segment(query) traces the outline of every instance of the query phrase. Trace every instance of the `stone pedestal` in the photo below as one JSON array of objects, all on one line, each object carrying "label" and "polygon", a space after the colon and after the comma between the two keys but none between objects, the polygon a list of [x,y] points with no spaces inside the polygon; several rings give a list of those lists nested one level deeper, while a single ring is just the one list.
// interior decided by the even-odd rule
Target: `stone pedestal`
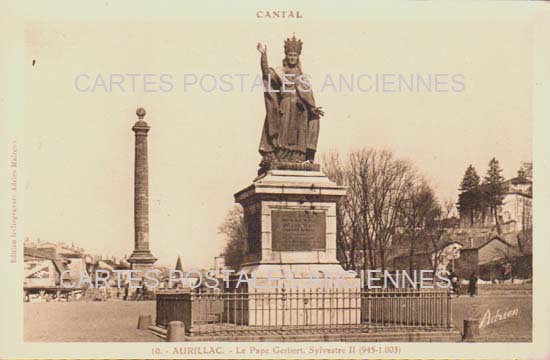
[{"label": "stone pedestal", "polygon": [[[243,206],[248,235],[246,261],[240,266],[240,274],[245,273],[249,279],[245,292],[252,297],[241,310],[246,314],[241,317],[249,325],[273,325],[272,321],[283,321],[288,325],[343,324],[360,324],[360,280],[343,269],[336,257],[336,202],[345,195],[346,189],[333,183],[318,169],[308,171],[271,169],[260,175],[252,184],[235,195],[235,200]],[[319,317],[319,309],[326,309],[326,316]],[[270,299],[268,294],[277,294]],[[314,319],[308,315],[315,313]]]}]

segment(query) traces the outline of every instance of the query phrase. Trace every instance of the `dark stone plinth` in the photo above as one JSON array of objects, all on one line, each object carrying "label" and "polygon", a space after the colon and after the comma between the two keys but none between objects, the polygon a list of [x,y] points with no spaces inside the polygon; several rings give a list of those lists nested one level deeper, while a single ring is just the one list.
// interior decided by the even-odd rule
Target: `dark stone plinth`
[{"label": "dark stone plinth", "polygon": [[[336,258],[336,203],[345,195],[346,189],[331,181],[326,175],[319,171],[278,170],[270,170],[256,178],[251,185],[235,194],[235,201],[243,205],[244,221],[247,227],[247,250],[244,265],[251,267],[278,264],[292,264],[334,266],[330,273],[344,273]],[[309,169],[316,165],[306,164]]]},{"label": "dark stone plinth", "polygon": [[320,164],[316,164],[307,162],[303,162],[299,163],[295,162],[282,162],[275,161],[267,163],[262,162],[260,169],[258,171],[258,175],[261,175],[265,173],[270,170],[286,170],[307,171],[320,171]]}]

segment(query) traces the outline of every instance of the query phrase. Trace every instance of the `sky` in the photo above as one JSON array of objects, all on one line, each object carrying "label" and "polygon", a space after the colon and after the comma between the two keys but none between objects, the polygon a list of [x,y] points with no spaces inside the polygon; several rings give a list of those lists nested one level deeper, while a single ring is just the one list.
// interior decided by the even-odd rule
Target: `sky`
[{"label": "sky", "polygon": [[[257,19],[254,3],[241,8],[200,9],[185,15],[162,18],[154,12],[148,20],[99,18],[68,21],[54,18],[25,24],[25,116],[21,157],[24,170],[24,236],[43,241],[60,241],[84,247],[89,253],[120,256],[133,252],[133,174],[134,138],[131,128],[136,119],[135,108],[145,107],[149,126],[149,151],[150,241],[152,253],[159,258],[158,264],[173,266],[179,254],[186,268],[213,266],[213,258],[223,250],[224,240],[217,230],[233,203],[233,194],[250,184],[255,177],[260,159],[257,149],[265,112],[262,94],[258,91],[205,91],[196,85],[184,90],[183,75],[249,74],[253,78],[259,71],[258,41],[267,44],[270,66],[280,66],[284,40],[294,32],[303,42],[301,65],[314,82],[331,74],[461,74],[464,78],[464,92],[396,92],[324,91],[315,93],[316,101],[325,111],[319,136],[319,154],[333,149],[341,153],[365,147],[391,149],[397,157],[409,159],[431,182],[440,200],[455,196],[466,167],[471,164],[483,175],[492,156],[499,160],[506,178],[514,177],[522,161],[532,160],[532,79],[533,41],[532,14],[507,5],[470,7],[466,5],[446,7],[427,4],[400,7],[396,12],[385,8],[330,9],[299,5],[304,18],[297,20]],[[157,83],[161,73],[171,75],[172,91],[145,91],[142,80],[134,90],[129,86],[130,76],[124,75],[124,90],[105,91],[100,85],[92,91],[89,79],[108,78],[110,74],[152,74]]]}]

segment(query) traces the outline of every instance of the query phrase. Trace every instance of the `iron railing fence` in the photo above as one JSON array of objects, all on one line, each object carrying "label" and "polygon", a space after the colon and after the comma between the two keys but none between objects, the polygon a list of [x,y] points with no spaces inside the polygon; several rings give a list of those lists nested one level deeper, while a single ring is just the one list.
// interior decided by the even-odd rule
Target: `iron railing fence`
[{"label": "iron railing fence", "polygon": [[187,335],[228,335],[251,334],[257,335],[279,333],[297,334],[318,333],[347,333],[392,330],[452,330],[451,292],[436,290],[412,289],[372,289],[368,290],[350,289],[305,289],[281,288],[263,292],[240,289],[224,292],[189,292],[178,290],[159,291],[156,295],[156,324],[166,327],[170,321],[178,320],[183,321]]},{"label": "iron railing fence", "polygon": [[363,319],[370,324],[376,327],[383,327],[387,326],[407,328],[440,329],[450,329],[453,327],[452,320],[452,311],[451,292],[439,290],[411,289],[377,289],[363,292],[363,297],[365,306]]}]

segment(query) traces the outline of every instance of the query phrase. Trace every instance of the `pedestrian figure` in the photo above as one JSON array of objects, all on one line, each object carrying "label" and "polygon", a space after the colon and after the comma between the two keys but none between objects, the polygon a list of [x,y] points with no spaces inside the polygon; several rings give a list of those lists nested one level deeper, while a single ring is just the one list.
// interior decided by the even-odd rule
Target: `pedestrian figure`
[{"label": "pedestrian figure", "polygon": [[469,279],[469,284],[468,289],[470,296],[471,297],[475,296],[477,292],[477,284],[478,278],[475,271],[473,271]]},{"label": "pedestrian figure", "polygon": [[460,296],[460,284],[458,276],[453,272],[450,275],[451,283],[453,292],[457,297]]},{"label": "pedestrian figure", "polygon": [[141,279],[137,290],[136,293],[136,300],[142,300],[142,299],[145,294],[145,289],[143,279]]}]

